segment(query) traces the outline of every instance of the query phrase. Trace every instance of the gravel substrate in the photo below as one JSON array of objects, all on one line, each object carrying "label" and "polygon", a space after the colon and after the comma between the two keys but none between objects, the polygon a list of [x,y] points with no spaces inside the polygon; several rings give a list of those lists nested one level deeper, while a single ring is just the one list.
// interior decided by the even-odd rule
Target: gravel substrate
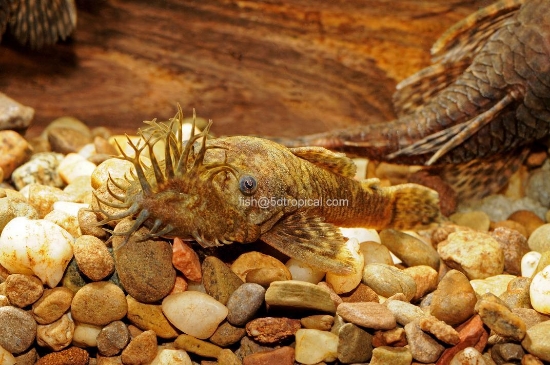
[{"label": "gravel substrate", "polygon": [[[461,207],[446,221],[428,230],[400,232],[395,230],[343,229],[349,245],[357,254],[355,258],[356,274],[345,275],[325,274],[287,257],[260,243],[204,249],[189,241],[155,239],[139,240],[148,230],[140,228],[124,246],[109,238],[109,233],[97,225],[98,217],[88,210],[96,190],[110,177],[122,177],[128,170],[128,163],[108,157],[117,152],[112,142],[121,136],[111,136],[105,128],[88,129],[83,123],[69,117],[54,121],[39,138],[28,141],[13,131],[0,131],[0,165],[4,180],[0,193],[0,364],[125,364],[280,365],[332,363],[339,364],[543,364],[550,361],[550,225],[547,212],[550,201],[550,164],[545,151],[532,154],[523,168],[514,175],[507,191]],[[132,222],[124,220],[108,228],[123,232]],[[384,183],[393,170],[386,166],[377,170]]]}]

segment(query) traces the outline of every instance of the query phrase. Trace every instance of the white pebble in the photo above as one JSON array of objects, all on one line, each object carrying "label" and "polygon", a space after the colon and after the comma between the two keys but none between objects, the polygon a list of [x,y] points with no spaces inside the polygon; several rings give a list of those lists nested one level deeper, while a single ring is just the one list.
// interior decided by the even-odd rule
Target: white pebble
[{"label": "white pebble", "polygon": [[72,249],[73,237],[66,230],[47,220],[31,220],[25,217],[17,217],[10,221],[5,227],[0,236],[0,264],[6,268],[10,273],[15,273],[35,275],[51,288],[55,287],[61,279],[67,266],[73,255]]},{"label": "white pebble", "polygon": [[346,245],[353,255],[354,260],[353,265],[354,272],[350,274],[341,275],[330,272],[326,273],[326,282],[331,285],[334,291],[338,294],[346,293],[356,288],[361,281],[365,260],[363,254],[359,250],[359,244],[357,238],[352,238],[346,242]]},{"label": "white pebble", "polygon": [[376,242],[381,243],[381,241],[377,231],[373,229],[361,228],[360,227],[354,228],[344,228],[340,227],[340,230],[343,236],[349,239],[353,238],[357,239],[359,243],[367,241],[372,241]]},{"label": "white pebble", "polygon": [[58,201],[60,202],[55,202],[53,205],[53,210],[57,210],[62,211],[72,216],[77,217],[78,217],[78,211],[83,208],[88,209],[89,209],[90,205],[89,204],[70,202]]},{"label": "white pebble", "polygon": [[58,168],[58,172],[63,181],[67,184],[69,184],[76,178],[80,176],[91,176],[96,167],[96,165],[86,159],[82,156],[76,153],[69,153],[60,163]]},{"label": "white pebble", "polygon": [[164,348],[159,350],[155,359],[151,363],[151,365],[192,365],[192,361],[186,351],[182,350]]},{"label": "white pebble", "polygon": [[287,261],[285,265],[290,272],[293,280],[303,281],[315,284],[319,283],[323,278],[325,276],[325,272],[312,267],[302,261],[292,258]]},{"label": "white pebble", "polygon": [[206,339],[212,335],[216,330],[218,326],[226,317],[228,313],[227,307],[208,295],[197,291],[188,291],[180,293],[172,294],[165,297],[162,303],[162,311],[170,322],[177,328],[185,333],[200,339]]},{"label": "white pebble", "polygon": [[524,277],[531,277],[534,273],[537,267],[542,255],[540,252],[534,251],[530,251],[523,256],[521,262],[521,275]]},{"label": "white pebble", "polygon": [[547,266],[541,271],[534,276],[530,285],[530,297],[532,306],[537,312],[545,314],[550,314],[550,265]]},{"label": "white pebble", "polygon": [[331,362],[337,359],[338,336],[330,332],[313,329],[299,329],[295,335],[296,341],[295,354],[295,358],[297,362],[308,365],[312,365],[322,362]]},{"label": "white pebble", "polygon": [[72,343],[76,346],[81,347],[97,347],[97,337],[101,331],[103,327],[101,326],[97,326],[89,324],[80,323],[75,326]]},{"label": "white pebble", "polygon": [[96,154],[96,150],[95,145],[94,143],[89,143],[85,145],[78,151],[78,154],[87,159],[88,158]]},{"label": "white pebble", "polygon": [[478,279],[470,280],[470,284],[478,296],[482,296],[482,295],[487,293],[491,293],[498,297],[506,291],[510,281],[517,277],[513,275],[501,274],[502,275],[497,275],[483,279]]}]

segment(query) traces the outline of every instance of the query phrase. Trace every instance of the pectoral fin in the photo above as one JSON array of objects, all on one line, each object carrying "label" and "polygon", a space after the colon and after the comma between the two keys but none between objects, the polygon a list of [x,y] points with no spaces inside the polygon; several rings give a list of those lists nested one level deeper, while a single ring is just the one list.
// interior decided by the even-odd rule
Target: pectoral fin
[{"label": "pectoral fin", "polygon": [[324,271],[343,274],[352,272],[353,255],[345,245],[345,240],[337,227],[329,223],[325,223],[321,218],[308,216],[304,214],[293,214],[282,219],[273,227],[267,232],[261,236],[262,240],[283,253]]},{"label": "pectoral fin", "polygon": [[297,147],[289,149],[295,155],[316,165],[321,168],[334,172],[347,177],[354,177],[356,172],[356,166],[352,160],[342,153],[333,152],[322,147]]}]

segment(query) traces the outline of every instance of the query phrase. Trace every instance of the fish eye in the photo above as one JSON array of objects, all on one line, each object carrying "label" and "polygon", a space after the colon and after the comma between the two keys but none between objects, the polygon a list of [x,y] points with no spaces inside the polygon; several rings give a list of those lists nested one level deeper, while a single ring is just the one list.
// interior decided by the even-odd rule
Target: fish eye
[{"label": "fish eye", "polygon": [[245,195],[249,195],[253,194],[256,190],[257,188],[257,184],[256,180],[253,176],[249,175],[244,175],[240,177],[239,184],[239,188],[241,192]]}]

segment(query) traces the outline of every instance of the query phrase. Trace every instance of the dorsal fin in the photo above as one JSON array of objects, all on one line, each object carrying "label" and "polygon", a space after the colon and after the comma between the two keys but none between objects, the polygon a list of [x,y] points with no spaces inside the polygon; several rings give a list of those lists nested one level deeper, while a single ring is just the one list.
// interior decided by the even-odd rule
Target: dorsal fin
[{"label": "dorsal fin", "polygon": [[470,64],[470,61],[463,60],[458,62],[445,64],[438,63],[427,67],[400,82],[397,86],[393,98],[394,109],[397,115],[401,116],[412,113],[419,107],[426,104],[441,91],[456,81],[456,80]]},{"label": "dorsal fin", "polygon": [[295,155],[314,164],[319,167],[347,177],[354,178],[356,171],[356,166],[352,160],[342,153],[333,152],[322,147],[306,147],[288,148]]},{"label": "dorsal fin", "polygon": [[460,21],[447,30],[434,44],[431,50],[433,62],[455,62],[472,56],[496,30],[506,24],[526,0],[502,0],[481,9]]}]

